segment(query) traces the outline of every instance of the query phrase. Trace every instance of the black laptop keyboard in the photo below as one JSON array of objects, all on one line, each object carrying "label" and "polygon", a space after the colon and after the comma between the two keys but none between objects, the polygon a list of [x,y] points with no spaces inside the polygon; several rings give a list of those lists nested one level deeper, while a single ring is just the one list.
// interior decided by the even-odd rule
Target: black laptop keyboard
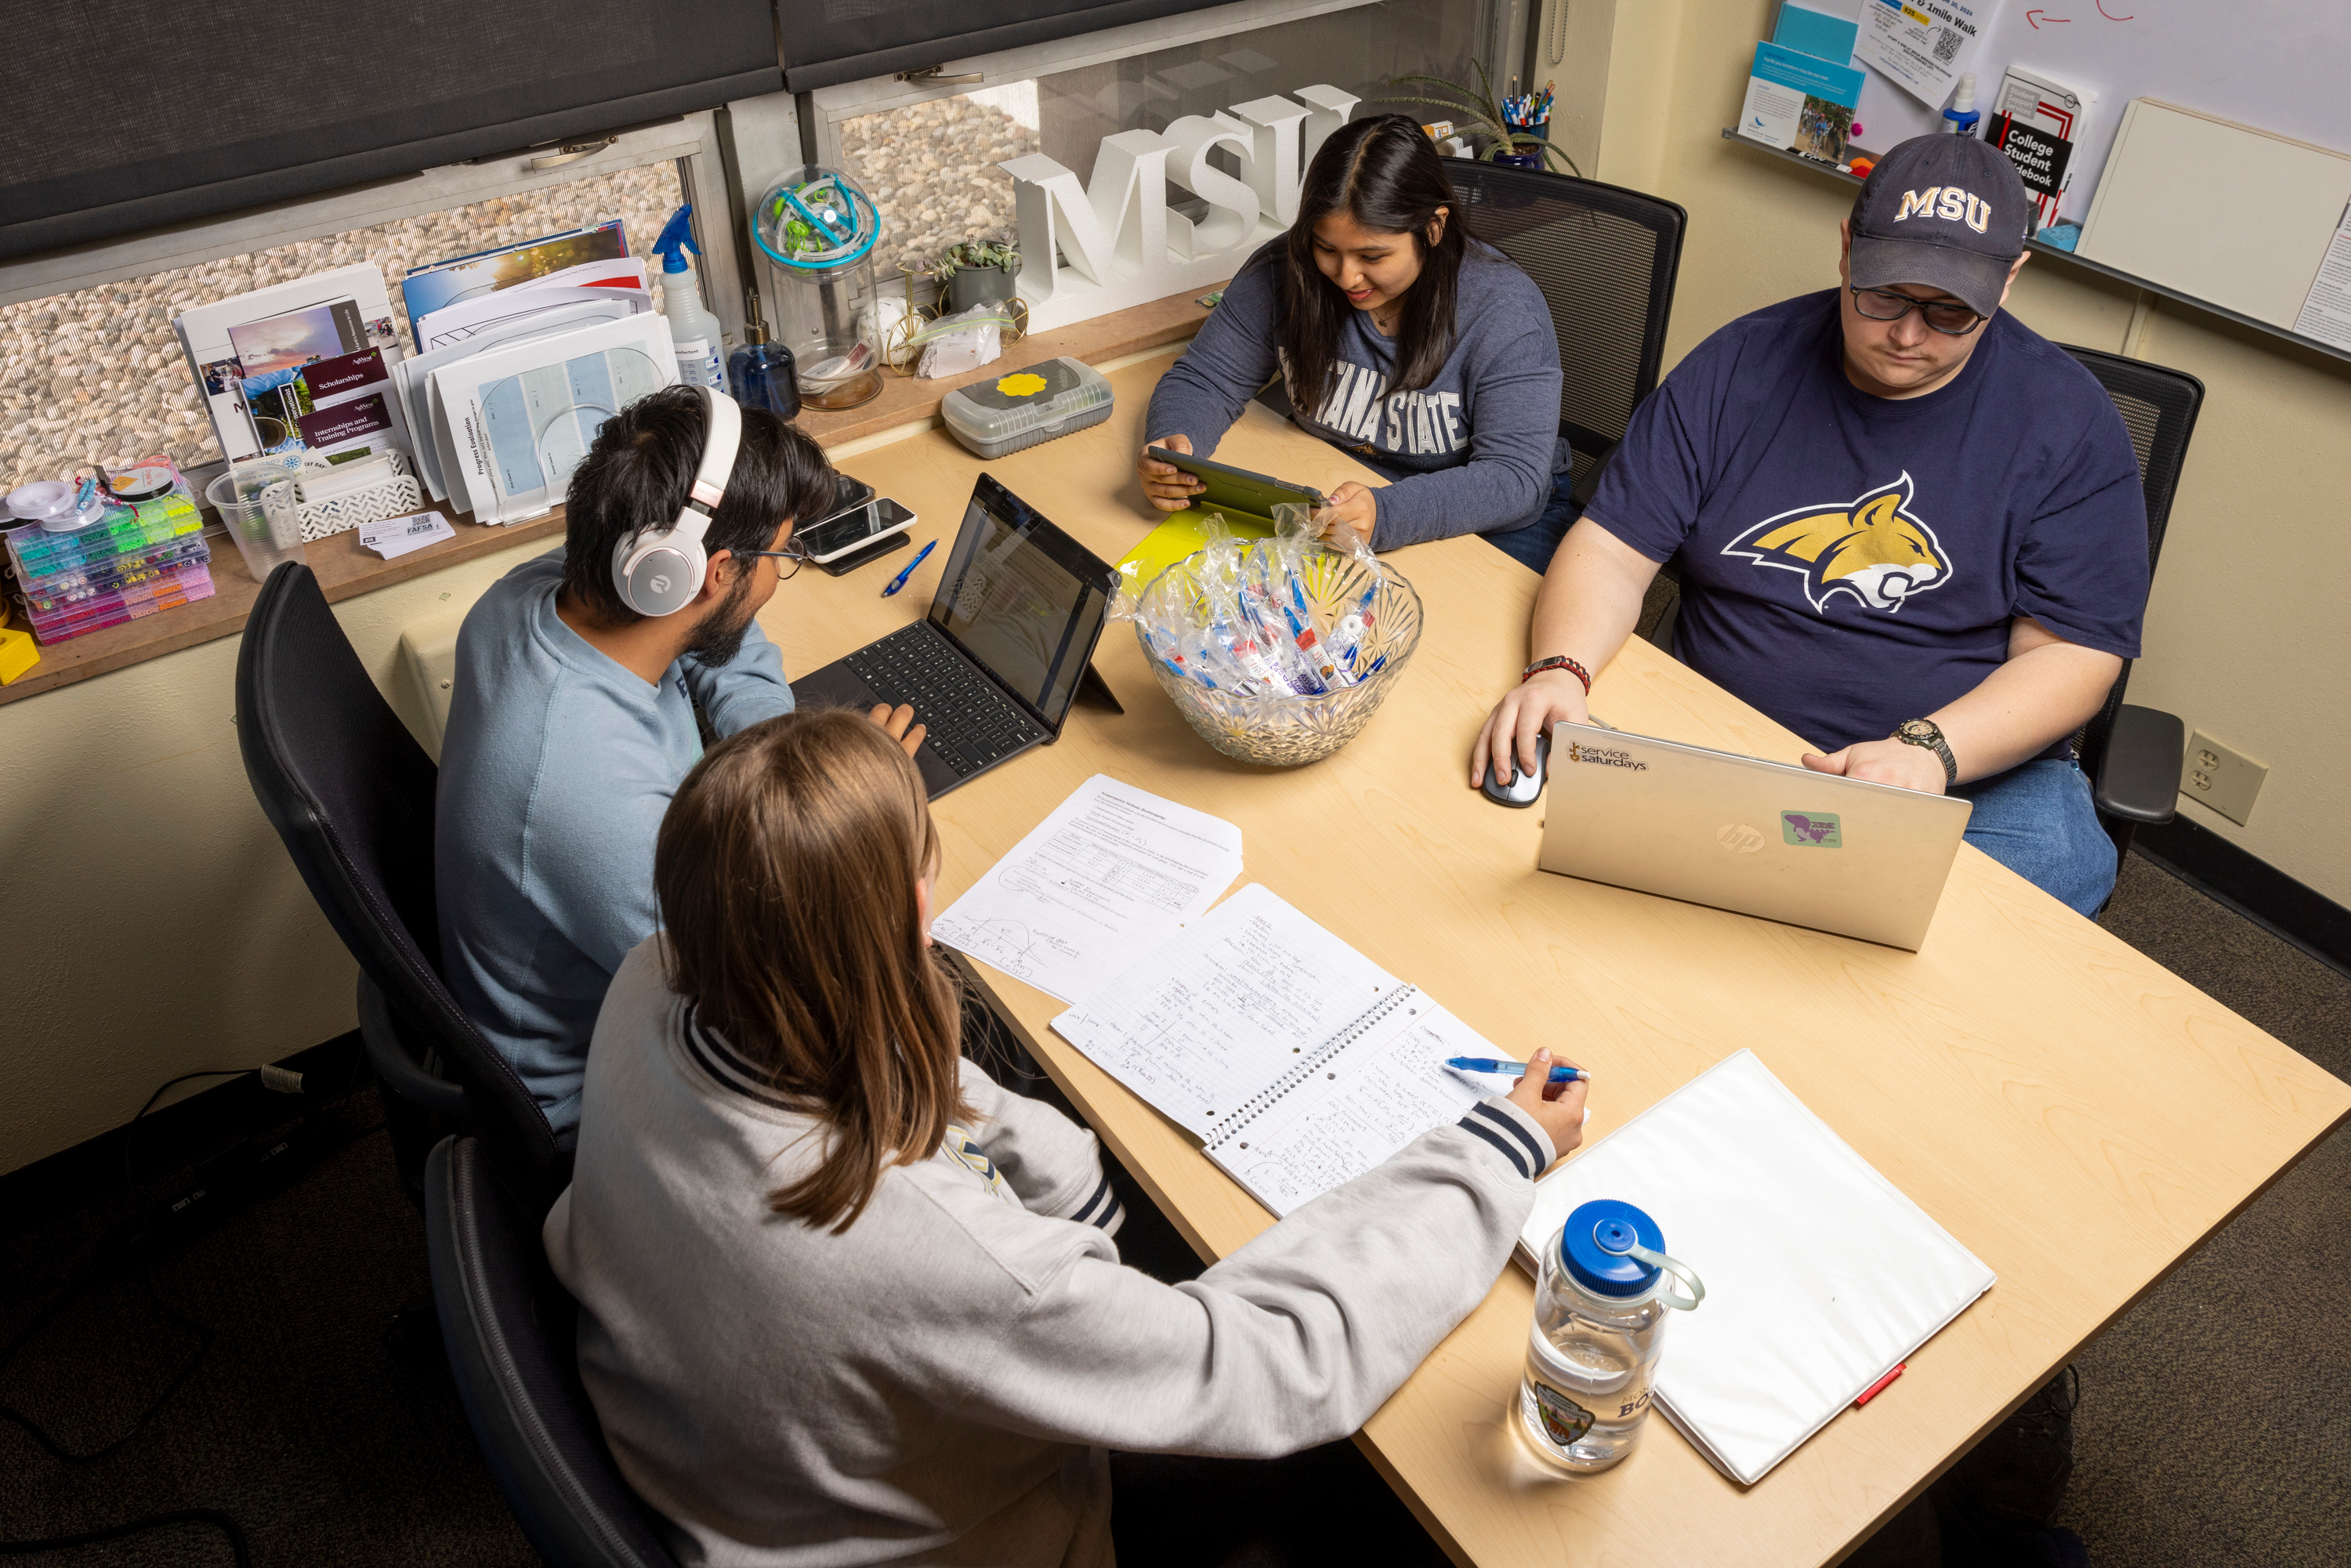
[{"label": "black laptop keyboard", "polygon": [[844,663],[884,702],[912,706],[916,721],[928,726],[927,745],[958,778],[967,777],[1044,737],[1047,732],[924,622],[916,622],[850,655]]}]

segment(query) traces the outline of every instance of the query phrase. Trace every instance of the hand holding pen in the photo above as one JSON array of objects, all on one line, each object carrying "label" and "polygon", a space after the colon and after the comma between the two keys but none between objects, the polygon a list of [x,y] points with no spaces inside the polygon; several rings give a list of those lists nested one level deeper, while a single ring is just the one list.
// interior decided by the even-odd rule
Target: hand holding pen
[{"label": "hand holding pen", "polygon": [[[1529,1069],[1518,1062],[1489,1058],[1455,1057],[1447,1059],[1447,1065],[1460,1071],[1486,1073],[1513,1078],[1523,1077]],[[1546,1080],[1552,1084],[1582,1081],[1588,1082],[1591,1075],[1583,1070],[1567,1064],[1553,1064],[1549,1071]]]},{"label": "hand holding pen", "polygon": [[935,538],[924,546],[901,572],[897,574],[881,592],[882,597],[892,597],[904,588],[913,573],[934,549],[937,542]]},{"label": "hand holding pen", "polygon": [[[1507,1097],[1513,1107],[1541,1126],[1550,1138],[1555,1154],[1563,1156],[1580,1145],[1587,1115],[1588,1076],[1571,1064],[1556,1063],[1548,1049],[1536,1050],[1530,1068],[1520,1068],[1518,1063],[1500,1063],[1520,1075]],[[1565,1081],[1555,1081],[1553,1071],[1564,1071],[1574,1075]],[[1494,1130],[1508,1137],[1510,1134],[1498,1127]]]}]

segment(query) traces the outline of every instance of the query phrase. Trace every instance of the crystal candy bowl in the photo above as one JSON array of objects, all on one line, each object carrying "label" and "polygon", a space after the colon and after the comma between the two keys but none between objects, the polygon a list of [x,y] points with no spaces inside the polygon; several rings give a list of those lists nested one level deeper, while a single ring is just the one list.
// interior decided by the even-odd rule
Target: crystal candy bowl
[{"label": "crystal candy bowl", "polygon": [[1386,660],[1369,678],[1320,695],[1244,695],[1208,687],[1178,674],[1155,655],[1144,626],[1196,621],[1186,606],[1202,599],[1205,551],[1172,565],[1150,583],[1141,595],[1137,633],[1154,674],[1186,722],[1216,749],[1238,760],[1270,767],[1294,767],[1320,760],[1342,748],[1361,732],[1402,674],[1422,634],[1422,606],[1416,592],[1402,575],[1326,549],[1308,558],[1303,584],[1317,625],[1331,625],[1349,612],[1371,588],[1372,629],[1361,647],[1359,664]]}]

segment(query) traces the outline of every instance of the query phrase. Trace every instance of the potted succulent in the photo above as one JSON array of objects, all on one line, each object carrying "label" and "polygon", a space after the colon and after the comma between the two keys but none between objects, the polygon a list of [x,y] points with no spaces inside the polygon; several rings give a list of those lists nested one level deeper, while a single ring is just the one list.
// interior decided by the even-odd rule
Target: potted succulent
[{"label": "potted succulent", "polygon": [[1548,140],[1547,134],[1539,134],[1511,125],[1493,92],[1489,77],[1481,62],[1473,61],[1479,78],[1479,89],[1471,89],[1438,77],[1415,74],[1392,78],[1386,85],[1391,89],[1416,83],[1448,96],[1430,96],[1426,93],[1390,93],[1376,102],[1427,104],[1446,110],[1460,131],[1476,135],[1483,145],[1477,156],[1479,160],[1506,162],[1526,167],[1549,169],[1554,157],[1572,172],[1581,177],[1581,171],[1565,152]]},{"label": "potted succulent", "polygon": [[963,240],[946,248],[931,270],[946,292],[947,312],[954,315],[979,305],[1002,302],[1014,297],[1014,279],[1020,267],[1019,253],[1005,241]]}]

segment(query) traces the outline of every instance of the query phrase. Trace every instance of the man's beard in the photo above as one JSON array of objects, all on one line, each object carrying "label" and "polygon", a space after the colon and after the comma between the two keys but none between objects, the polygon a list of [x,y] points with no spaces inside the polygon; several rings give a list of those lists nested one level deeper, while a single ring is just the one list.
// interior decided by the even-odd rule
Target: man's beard
[{"label": "man's beard", "polygon": [[704,622],[685,652],[705,668],[724,667],[737,656],[755,615],[747,603],[752,574],[745,572],[739,575],[726,599]]}]

